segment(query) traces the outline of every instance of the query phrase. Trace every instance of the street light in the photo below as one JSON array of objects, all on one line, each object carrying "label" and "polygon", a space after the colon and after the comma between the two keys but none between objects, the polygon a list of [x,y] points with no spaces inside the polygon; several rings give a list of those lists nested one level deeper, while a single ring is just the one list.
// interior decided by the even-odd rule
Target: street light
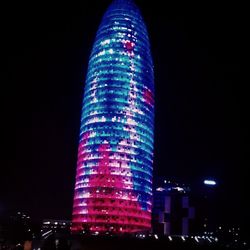
[{"label": "street light", "polygon": [[215,186],[217,184],[216,181],[208,179],[205,179],[203,183],[206,185]]}]

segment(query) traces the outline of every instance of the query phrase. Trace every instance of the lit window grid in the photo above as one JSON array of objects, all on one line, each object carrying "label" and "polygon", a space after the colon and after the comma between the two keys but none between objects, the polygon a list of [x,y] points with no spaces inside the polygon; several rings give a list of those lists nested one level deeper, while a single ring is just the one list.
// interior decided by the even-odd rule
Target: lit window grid
[{"label": "lit window grid", "polygon": [[[122,106],[120,110],[116,108],[112,111],[116,114],[112,118],[107,116],[109,115],[104,112],[100,113],[96,113],[92,120],[88,116],[83,114],[81,124],[81,135],[86,131],[95,130],[95,140],[88,139],[88,144],[92,145],[92,151],[104,141],[109,140],[111,136],[113,140],[110,140],[111,150],[116,150],[115,147],[121,138],[128,141],[131,141],[131,131],[126,131],[125,127],[114,133],[116,127],[123,125],[133,125],[135,134],[138,134],[139,127],[144,130],[145,137],[151,139],[147,144],[151,146],[151,151],[146,149],[144,153],[137,152],[136,149],[132,149],[133,154],[130,152],[123,152],[124,154],[115,153],[114,156],[115,160],[128,160],[127,166],[129,167],[130,171],[124,174],[118,174],[119,177],[125,177],[132,176],[129,182],[134,185],[125,185],[121,190],[112,188],[112,193],[108,197],[106,194],[101,197],[105,198],[107,203],[113,202],[114,195],[117,202],[120,198],[113,193],[116,192],[123,192],[123,197],[127,197],[128,201],[131,201],[130,193],[136,202],[140,202],[141,206],[136,203],[136,208],[140,210],[133,209],[133,212],[124,212],[118,213],[118,210],[111,206],[115,211],[111,213],[108,219],[112,225],[123,225],[125,231],[134,231],[149,228],[150,224],[151,201],[152,191],[151,185],[152,181],[146,176],[152,176],[152,155],[153,135],[152,131],[153,127],[153,122],[145,121],[145,112],[143,113],[144,118],[139,119],[141,114],[134,114],[131,120],[132,124],[128,123],[127,115],[122,116],[116,111],[124,111]],[[148,58],[152,65],[150,54],[137,56],[138,63],[136,60],[136,54],[131,58],[132,53],[119,52],[119,49],[125,50],[121,46],[116,48],[113,43],[114,48],[110,47],[98,52],[100,58],[97,60],[90,60],[88,74],[86,82],[83,110],[85,109],[93,110],[96,105],[108,107],[119,104],[135,108],[136,106],[141,105],[142,107],[136,109],[142,110],[146,107],[145,103],[141,104],[139,100],[143,99],[142,93],[137,93],[137,97],[132,99],[131,103],[129,103],[128,98],[123,98],[129,95],[132,81],[134,85],[142,87],[145,86],[145,79],[147,79],[148,88],[153,94],[153,79],[152,66],[144,71],[137,65],[141,65],[141,60],[147,58]],[[87,222],[92,223],[92,229],[102,231],[106,228],[103,223],[107,224],[107,219],[101,211],[106,209],[95,209],[95,206],[80,212],[78,202],[76,207],[74,203],[74,215],[73,222]],[[85,158],[82,159],[80,151],[84,152],[86,149],[86,142],[83,146],[79,147],[79,152],[77,176],[78,181],[83,175],[88,184],[91,177],[97,174],[99,166],[97,162],[97,167],[96,171],[93,167],[88,169],[88,164],[92,165],[94,160],[102,159],[102,154],[95,154],[97,158],[90,156],[85,151]],[[96,187],[85,186],[83,187],[79,186],[79,180],[76,185],[75,201],[86,199],[91,199],[91,195],[97,192]],[[124,84],[129,84],[125,92],[122,96],[105,93],[105,87],[107,87],[116,94],[118,90],[112,88],[112,84],[107,85],[107,80],[111,81],[110,78],[112,73],[112,82],[117,83],[119,81]],[[127,63],[120,67],[110,67],[107,69],[98,66],[97,64],[107,61],[117,65],[117,57],[116,52],[120,58],[124,57],[123,61]],[[104,91],[101,95],[96,92],[89,96],[88,89],[92,87],[93,84],[100,88],[101,81],[103,81],[104,87]],[[153,121],[153,104],[146,110]],[[114,37],[123,37],[129,34],[117,32],[118,29],[114,29],[114,33],[119,35]],[[94,75],[92,77],[99,78],[96,82],[91,84],[91,75],[94,71]],[[103,130],[105,134],[104,136],[96,134],[98,129]],[[109,158],[110,163],[109,164],[110,172],[112,173],[112,160],[111,155]],[[148,165],[149,167],[144,167],[148,170],[146,174],[141,171],[143,168],[140,164],[145,166]],[[142,206],[147,211],[146,215],[138,216],[144,211],[141,211]],[[97,35],[97,38],[105,33],[100,30]],[[119,117],[121,121],[113,121],[114,117]],[[115,215],[120,214],[120,217],[115,219],[111,215]],[[98,45],[94,45],[92,56],[95,52],[95,48],[98,48]],[[98,199],[95,195],[92,201],[94,202],[98,200]],[[84,163],[84,171],[81,171],[83,161]],[[121,26],[121,30],[126,30],[126,27]],[[130,60],[133,65],[132,69],[129,64]],[[141,141],[141,146],[147,143]],[[117,172],[113,172],[112,176],[114,177]],[[131,193],[127,190],[138,191]],[[143,63],[149,65],[148,60]],[[108,60],[106,54],[110,53]],[[110,105],[110,99],[113,101],[112,105]],[[85,217],[79,216],[86,213]],[[109,30],[107,30],[108,34],[112,34]],[[143,76],[144,72],[146,72],[147,76]],[[134,81],[140,78],[140,82]],[[139,143],[140,136],[139,135],[137,143]],[[145,218],[137,222],[137,220],[141,218]],[[106,28],[103,24],[100,27]],[[149,51],[149,47],[144,50]],[[94,103],[90,100],[94,98]],[[126,20],[132,20],[131,17]],[[135,167],[130,166],[133,163]],[[93,180],[91,184],[95,184]],[[129,225],[125,223],[129,221]],[[110,118],[111,118],[112,123],[110,123]],[[103,62],[102,61],[101,57],[103,57]]]}]

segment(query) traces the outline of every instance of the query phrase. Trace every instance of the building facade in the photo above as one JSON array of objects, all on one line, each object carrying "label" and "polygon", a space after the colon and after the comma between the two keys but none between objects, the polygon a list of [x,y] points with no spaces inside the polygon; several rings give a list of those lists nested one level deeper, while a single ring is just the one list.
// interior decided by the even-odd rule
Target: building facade
[{"label": "building facade", "polygon": [[178,183],[168,180],[164,180],[158,185],[156,185],[154,189],[153,215],[153,232],[159,235],[180,235],[185,236],[189,235],[194,232],[192,223],[195,216],[195,210],[191,201],[190,200],[190,188],[183,184]]},{"label": "building facade", "polygon": [[41,227],[44,233],[45,232],[46,232],[50,230],[54,231],[59,230],[69,231],[71,226],[71,222],[70,220],[66,220],[44,219],[42,223],[42,227]]},{"label": "building facade", "polygon": [[89,62],[84,94],[81,121],[73,210],[72,231],[77,232],[84,230],[95,232],[132,233],[150,230],[151,226],[152,194],[152,184],[154,125],[154,87],[153,66],[147,30],[139,10],[132,0],[114,0],[107,10],[98,29]]}]

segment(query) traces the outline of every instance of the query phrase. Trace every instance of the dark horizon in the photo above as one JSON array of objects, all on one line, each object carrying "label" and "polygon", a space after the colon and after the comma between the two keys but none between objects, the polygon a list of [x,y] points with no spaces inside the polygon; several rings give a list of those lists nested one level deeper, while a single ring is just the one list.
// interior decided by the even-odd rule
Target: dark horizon
[{"label": "dark horizon", "polygon": [[[201,3],[195,5],[190,3],[180,6],[168,3],[166,9],[161,1],[147,2],[140,0],[136,2],[141,11],[148,29],[155,68],[156,108],[155,127],[155,153],[154,170],[155,174],[172,178],[199,186],[204,178],[212,177],[218,180],[218,191],[221,196],[218,207],[222,222],[226,222],[245,225],[250,221],[247,198],[247,143],[242,141],[241,135],[247,133],[247,126],[243,127],[240,101],[243,95],[242,81],[242,69],[244,50],[244,15],[240,6],[227,3],[227,6]],[[8,81],[4,93],[4,143],[5,147],[1,179],[0,212],[9,208],[29,212],[33,218],[71,219],[80,122],[80,115],[84,84],[88,61],[95,35],[104,12],[111,1],[101,1],[93,0],[87,3],[33,3],[29,6],[22,3],[14,8],[10,5],[10,16],[7,28],[7,45],[6,49]]]}]

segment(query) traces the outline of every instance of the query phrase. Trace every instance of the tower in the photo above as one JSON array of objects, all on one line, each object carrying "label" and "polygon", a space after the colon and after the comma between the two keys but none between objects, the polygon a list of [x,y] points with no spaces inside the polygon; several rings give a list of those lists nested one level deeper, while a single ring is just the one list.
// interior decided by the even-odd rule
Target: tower
[{"label": "tower", "polygon": [[85,86],[82,110],[74,200],[72,222],[72,231],[81,231],[85,229],[96,232],[112,232],[116,233],[148,231],[151,227],[152,189],[152,177],[154,126],[154,90],[153,67],[147,31],[139,10],[131,0],[114,0],[107,10],[98,29],[92,51],[90,56]]}]

